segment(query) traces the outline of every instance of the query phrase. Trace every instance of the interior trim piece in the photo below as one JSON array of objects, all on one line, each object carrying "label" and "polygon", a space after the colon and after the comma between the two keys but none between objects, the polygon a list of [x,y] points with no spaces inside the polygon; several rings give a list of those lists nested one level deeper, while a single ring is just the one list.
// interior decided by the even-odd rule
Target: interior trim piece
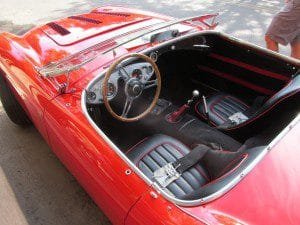
[{"label": "interior trim piece", "polygon": [[130,14],[118,12],[110,12],[96,11],[92,11],[92,13],[106,15],[115,16],[128,17],[132,15]]},{"label": "interior trim piece", "polygon": [[215,53],[210,53],[209,56],[215,59],[232,64],[239,67],[249,70],[253,72],[258,73],[265,76],[273,78],[278,80],[287,81],[289,80],[289,78],[285,76],[269,71],[252,65],[250,65],[246,63],[235,60],[231,58],[226,57]]},{"label": "interior trim piece", "polygon": [[246,81],[229,74],[219,71],[215,69],[210,68],[206,66],[201,65],[197,65],[198,69],[203,70],[206,72],[212,73],[213,74],[219,77],[227,79],[231,81],[239,84],[250,89],[254,90],[254,91],[262,93],[266,95],[273,95],[275,92],[266,88],[258,86]]}]

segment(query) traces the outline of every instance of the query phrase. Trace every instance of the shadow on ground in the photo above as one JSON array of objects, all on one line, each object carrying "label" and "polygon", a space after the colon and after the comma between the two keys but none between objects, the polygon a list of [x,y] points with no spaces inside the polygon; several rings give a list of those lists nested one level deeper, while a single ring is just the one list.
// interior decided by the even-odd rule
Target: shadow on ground
[{"label": "shadow on ground", "polygon": [[0,190],[0,206],[1,210],[0,215],[0,224],[4,225],[12,224],[12,220],[15,224],[46,225],[83,225],[110,224],[108,220],[74,178],[63,166],[49,148],[36,129],[32,127],[24,129],[18,127],[11,123],[0,105],[0,183],[2,188]]}]

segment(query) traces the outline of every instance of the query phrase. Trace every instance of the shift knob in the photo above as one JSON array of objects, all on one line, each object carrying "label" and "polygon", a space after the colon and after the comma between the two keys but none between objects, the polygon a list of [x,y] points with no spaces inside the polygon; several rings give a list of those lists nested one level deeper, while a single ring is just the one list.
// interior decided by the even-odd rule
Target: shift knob
[{"label": "shift knob", "polygon": [[195,99],[199,97],[200,94],[198,90],[194,90],[192,93],[192,98],[188,100],[187,104],[190,105],[192,104]]},{"label": "shift knob", "polygon": [[195,98],[199,97],[200,94],[198,90],[194,90],[192,93],[194,99]]}]

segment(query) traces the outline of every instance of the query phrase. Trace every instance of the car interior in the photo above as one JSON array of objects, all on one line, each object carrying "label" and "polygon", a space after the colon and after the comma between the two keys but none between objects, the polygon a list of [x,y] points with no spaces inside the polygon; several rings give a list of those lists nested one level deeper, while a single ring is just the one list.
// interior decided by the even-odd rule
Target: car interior
[{"label": "car interior", "polygon": [[[101,99],[95,103],[90,99],[97,99],[96,95],[102,95],[101,88],[104,73],[90,88],[87,93],[86,107],[90,117],[105,134],[149,179],[153,179],[155,171],[187,155],[194,149],[203,145],[208,147],[201,160],[186,170],[176,179],[163,188],[170,195],[178,199],[187,200],[196,200],[213,194],[227,185],[256,159],[270,142],[286,127],[299,112],[300,106],[300,77],[299,66],[283,60],[263,50],[230,38],[219,33],[199,33],[169,41],[143,52],[156,64],[161,76],[161,90],[158,98],[150,112],[141,119],[129,122],[125,122],[114,118]],[[109,82],[106,94],[110,96],[108,100],[115,113],[124,116],[125,93],[138,91],[138,95],[132,104],[131,108],[126,109],[126,117],[138,115],[145,111],[153,100],[157,86],[141,91],[136,83],[132,83],[133,88],[122,79],[120,74],[113,84]],[[152,65],[140,58],[121,62],[121,67],[116,66],[116,73],[125,73],[129,76],[139,80],[143,73],[141,68],[147,67],[148,73],[153,75],[146,77],[149,83],[155,76],[155,69]]]}]

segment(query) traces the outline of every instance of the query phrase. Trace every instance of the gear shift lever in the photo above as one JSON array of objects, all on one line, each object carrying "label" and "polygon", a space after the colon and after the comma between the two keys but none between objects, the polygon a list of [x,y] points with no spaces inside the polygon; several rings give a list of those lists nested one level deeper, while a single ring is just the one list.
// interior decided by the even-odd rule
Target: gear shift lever
[{"label": "gear shift lever", "polygon": [[199,97],[200,94],[198,90],[194,90],[192,93],[192,98],[187,101],[187,103],[189,106],[193,103],[195,99]]},{"label": "gear shift lever", "polygon": [[190,107],[195,100],[195,99],[199,97],[200,94],[198,90],[194,90],[192,93],[192,98],[190,98],[187,102],[187,103],[182,106],[177,110],[169,114],[166,119],[168,120],[166,121],[173,123],[178,122]]}]

